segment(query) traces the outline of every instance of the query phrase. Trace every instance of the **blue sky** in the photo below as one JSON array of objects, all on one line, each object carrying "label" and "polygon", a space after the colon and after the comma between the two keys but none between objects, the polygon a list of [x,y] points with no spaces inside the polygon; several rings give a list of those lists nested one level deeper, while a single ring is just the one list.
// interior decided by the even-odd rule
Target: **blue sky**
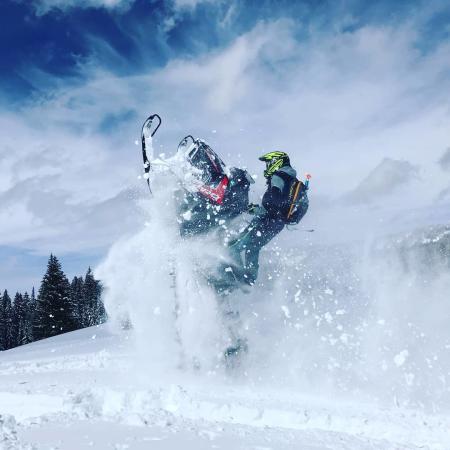
[{"label": "blue sky", "polygon": [[[88,59],[118,75],[127,75],[162,67],[175,57],[194,57],[205,52],[228,45],[240,34],[250,30],[260,21],[272,21],[283,18],[294,18],[299,26],[296,34],[298,38],[306,41],[317,33],[338,32],[351,32],[368,25],[394,25],[420,16],[420,10],[430,2],[399,1],[395,2],[275,1],[193,1],[179,2],[142,0],[131,2],[60,1],[42,0],[25,1],[5,0],[0,4],[0,49],[2,56],[0,63],[2,91],[6,101],[20,103],[29,99],[30,95],[45,95],[46,82],[41,79],[35,80],[29,70],[36,69],[51,75],[51,81],[55,82],[62,78],[75,83],[84,81],[82,63]],[[449,38],[448,26],[450,18],[449,8],[437,7],[435,13],[429,13],[425,21],[419,25],[421,35],[417,42],[417,48],[428,49],[441,40]],[[103,53],[94,44],[95,39],[103,41],[110,47],[111,52]],[[117,8],[87,6],[118,3]]]},{"label": "blue sky", "polygon": [[[0,4],[0,257],[0,288],[25,290],[38,283],[50,251],[60,256],[69,275],[83,273],[89,264],[96,265],[113,241],[139,228],[144,220],[136,200],[141,188],[139,150],[135,145],[141,121],[151,112],[159,112],[165,121],[156,145],[169,153],[182,136],[190,132],[208,139],[230,164],[243,164],[258,174],[257,154],[274,147],[288,149],[297,165],[314,173],[318,179],[313,197],[316,212],[307,219],[315,226],[320,225],[327,236],[333,234],[326,226],[342,215],[353,218],[374,212],[396,223],[409,216],[413,223],[434,216],[446,221],[450,188],[448,167],[438,163],[450,148],[449,115],[450,61],[450,5],[445,1],[418,2],[177,0],[172,1],[128,0],[3,0]],[[392,188],[380,197],[379,180]],[[349,228],[349,221],[337,224],[342,233]],[[263,190],[262,180],[254,192]],[[349,208],[342,214],[335,208]]]}]

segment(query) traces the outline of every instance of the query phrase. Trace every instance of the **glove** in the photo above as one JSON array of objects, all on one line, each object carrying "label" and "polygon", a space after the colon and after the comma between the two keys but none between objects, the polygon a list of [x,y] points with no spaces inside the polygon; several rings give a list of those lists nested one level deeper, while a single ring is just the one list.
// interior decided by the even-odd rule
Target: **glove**
[{"label": "glove", "polygon": [[252,203],[250,203],[247,207],[247,212],[250,214],[255,214],[257,210],[259,207],[259,205]]}]

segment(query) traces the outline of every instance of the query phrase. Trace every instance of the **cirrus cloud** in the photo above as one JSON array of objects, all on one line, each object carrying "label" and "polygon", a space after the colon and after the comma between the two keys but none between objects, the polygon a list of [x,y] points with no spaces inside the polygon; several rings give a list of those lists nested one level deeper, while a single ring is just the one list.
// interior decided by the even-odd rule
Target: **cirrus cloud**
[{"label": "cirrus cloud", "polygon": [[36,15],[44,15],[54,10],[65,11],[69,11],[75,8],[100,8],[124,10],[128,9],[135,0],[32,0],[36,11]]},{"label": "cirrus cloud", "polygon": [[[0,170],[4,175],[0,181],[0,244],[20,246],[42,252],[56,247],[63,251],[74,251],[77,246],[86,250],[105,248],[121,234],[138,227],[143,221],[129,193],[134,191],[141,166],[139,150],[133,143],[139,134],[140,121],[150,112],[159,112],[165,121],[155,143],[159,151],[173,152],[178,141],[187,133],[206,138],[231,165],[247,165],[255,174],[262,170],[257,160],[259,153],[274,148],[286,149],[301,174],[306,169],[314,174],[309,220],[351,231],[361,226],[357,222],[344,225],[345,216],[333,202],[357,185],[382,159],[406,160],[413,166],[418,166],[430,181],[415,198],[404,198],[401,192],[392,195],[390,204],[399,208],[414,208],[428,205],[448,183],[435,163],[448,138],[444,124],[449,120],[448,100],[441,94],[450,88],[450,78],[442,75],[450,72],[450,45],[444,41],[429,53],[419,53],[416,46],[419,30],[410,22],[397,26],[365,26],[350,32],[316,33],[308,42],[298,38],[299,25],[291,19],[261,22],[226,46],[195,57],[176,57],[163,67],[122,76],[113,73],[87,59],[80,66],[84,81],[76,84],[59,82],[46,96],[22,109],[19,114],[3,111],[0,116],[3,133],[0,142]],[[265,188],[260,181],[256,191]]]}]

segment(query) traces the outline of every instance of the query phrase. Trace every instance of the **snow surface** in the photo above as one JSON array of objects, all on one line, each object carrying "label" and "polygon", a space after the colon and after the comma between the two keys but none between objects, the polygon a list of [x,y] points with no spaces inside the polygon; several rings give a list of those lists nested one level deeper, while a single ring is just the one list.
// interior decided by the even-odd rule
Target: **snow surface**
[{"label": "snow surface", "polygon": [[303,393],[289,391],[280,386],[255,386],[244,376],[211,374],[207,376],[194,372],[173,373],[162,379],[138,370],[140,362],[135,359],[135,344],[131,331],[111,332],[107,325],[87,329],[48,339],[2,353],[0,367],[0,449],[33,449],[154,449],[290,449],[299,448],[308,450],[341,449],[413,449],[418,448],[449,449],[449,416],[427,414],[397,406],[389,409],[362,402],[344,402],[333,398],[308,396]]}]

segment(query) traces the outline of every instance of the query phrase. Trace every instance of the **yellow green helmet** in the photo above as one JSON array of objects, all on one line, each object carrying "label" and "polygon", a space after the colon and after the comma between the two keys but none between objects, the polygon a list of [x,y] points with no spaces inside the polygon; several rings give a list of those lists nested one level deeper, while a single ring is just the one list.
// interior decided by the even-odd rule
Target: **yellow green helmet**
[{"label": "yellow green helmet", "polygon": [[290,161],[289,157],[286,152],[277,151],[273,151],[265,154],[260,157],[259,156],[259,160],[266,163],[266,169],[264,172],[264,176],[269,179],[274,173],[282,167],[286,165],[290,165]]}]

